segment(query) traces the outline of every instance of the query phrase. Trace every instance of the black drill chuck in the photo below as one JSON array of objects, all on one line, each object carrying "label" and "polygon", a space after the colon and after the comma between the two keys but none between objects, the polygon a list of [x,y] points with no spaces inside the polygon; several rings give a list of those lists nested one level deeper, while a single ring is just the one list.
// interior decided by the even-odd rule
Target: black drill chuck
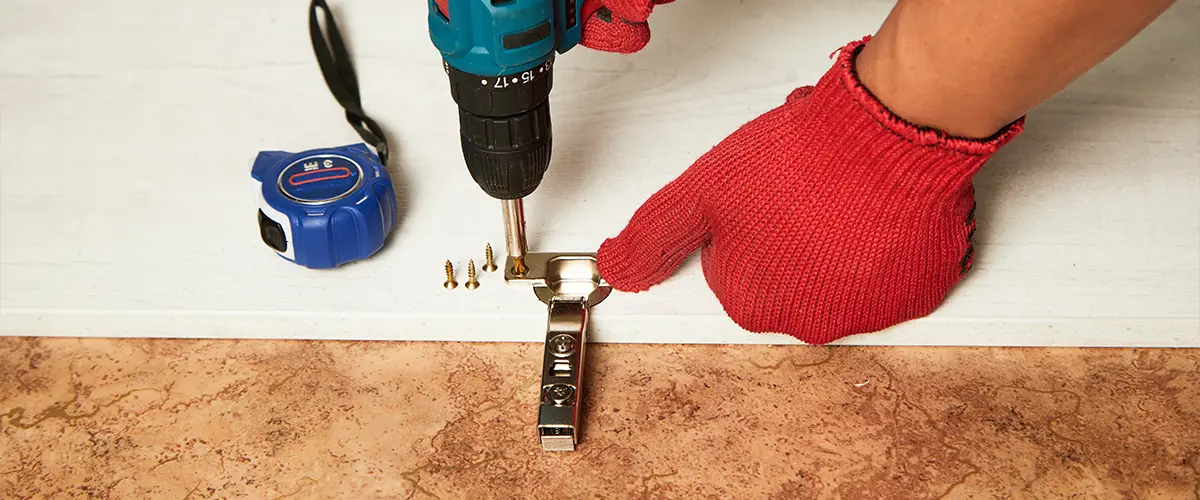
[{"label": "black drill chuck", "polygon": [[551,122],[548,97],[552,86],[552,59],[531,70],[500,76],[473,75],[445,65],[450,81],[451,94],[459,108],[460,131],[464,160],[472,177],[485,193],[497,199],[517,199],[531,194],[539,185],[549,164],[551,153]]}]

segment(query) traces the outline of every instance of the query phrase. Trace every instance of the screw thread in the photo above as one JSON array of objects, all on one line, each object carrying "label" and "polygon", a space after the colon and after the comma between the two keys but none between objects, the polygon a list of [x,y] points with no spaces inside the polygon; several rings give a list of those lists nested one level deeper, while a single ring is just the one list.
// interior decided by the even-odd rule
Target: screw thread
[{"label": "screw thread", "polygon": [[476,276],[476,270],[473,259],[468,260],[468,279],[466,283],[466,287],[471,290],[476,289],[479,285]]},{"label": "screw thread", "polygon": [[498,269],[495,263],[493,250],[490,244],[491,243],[487,243],[485,249],[485,261],[483,266],[483,270],[487,272],[493,272]]},{"label": "screw thread", "polygon": [[447,281],[454,281],[454,275],[453,266],[450,260],[445,261],[445,270]]}]

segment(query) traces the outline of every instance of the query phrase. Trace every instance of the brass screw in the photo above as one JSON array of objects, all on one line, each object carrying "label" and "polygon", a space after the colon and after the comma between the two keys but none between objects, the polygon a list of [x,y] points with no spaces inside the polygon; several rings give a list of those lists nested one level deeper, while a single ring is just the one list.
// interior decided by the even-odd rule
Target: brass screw
[{"label": "brass screw", "polygon": [[455,289],[458,285],[454,278],[454,270],[451,261],[447,260],[445,264],[445,270],[447,279],[444,284],[445,289]]},{"label": "brass screw", "polygon": [[472,258],[468,263],[468,279],[465,286],[468,290],[473,290],[479,287],[479,283],[476,277],[476,269]]},{"label": "brass screw", "polygon": [[495,263],[494,260],[493,250],[489,242],[485,249],[485,263],[481,268],[486,272],[495,272],[498,268]]}]

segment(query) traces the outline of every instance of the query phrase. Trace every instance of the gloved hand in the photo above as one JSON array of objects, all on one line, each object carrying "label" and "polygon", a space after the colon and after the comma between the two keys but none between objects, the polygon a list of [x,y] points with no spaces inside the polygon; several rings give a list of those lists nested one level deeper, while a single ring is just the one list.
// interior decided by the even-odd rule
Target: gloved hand
[{"label": "gloved hand", "polygon": [[675,0],[585,0],[581,14],[584,24],[581,45],[597,50],[621,53],[632,53],[643,49],[650,40],[650,31],[647,19],[656,5],[669,3]]},{"label": "gloved hand", "polygon": [[860,83],[853,64],[867,39],[843,47],[834,66],[813,86],[794,90],[784,104],[741,127],[641,206],[621,234],[604,242],[597,253],[601,275],[618,291],[641,292],[669,277],[690,252],[702,247],[702,267],[708,284],[735,323],[752,332],[783,332],[809,343],[826,343],[851,334],[877,331],[933,312],[971,265],[975,224],[972,176],[999,149],[1022,130],[1023,117],[985,140],[950,137],[939,131],[914,125],[891,113]]}]

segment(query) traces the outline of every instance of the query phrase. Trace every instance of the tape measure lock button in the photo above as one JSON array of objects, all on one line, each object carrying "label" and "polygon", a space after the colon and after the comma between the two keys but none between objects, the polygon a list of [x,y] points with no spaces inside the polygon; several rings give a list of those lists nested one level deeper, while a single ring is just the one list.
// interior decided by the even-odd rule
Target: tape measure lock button
[{"label": "tape measure lock button", "polygon": [[261,184],[258,223],[262,241],[282,257],[309,268],[324,269],[367,258],[379,250],[394,227],[397,219],[394,189],[388,174],[375,152],[362,144],[292,153],[279,151],[266,151],[259,153],[252,168],[252,177]]},{"label": "tape measure lock button", "polygon": [[261,208],[258,212],[258,221],[262,240],[270,247],[278,252],[287,252],[288,249],[287,238],[281,225],[265,215]]}]

